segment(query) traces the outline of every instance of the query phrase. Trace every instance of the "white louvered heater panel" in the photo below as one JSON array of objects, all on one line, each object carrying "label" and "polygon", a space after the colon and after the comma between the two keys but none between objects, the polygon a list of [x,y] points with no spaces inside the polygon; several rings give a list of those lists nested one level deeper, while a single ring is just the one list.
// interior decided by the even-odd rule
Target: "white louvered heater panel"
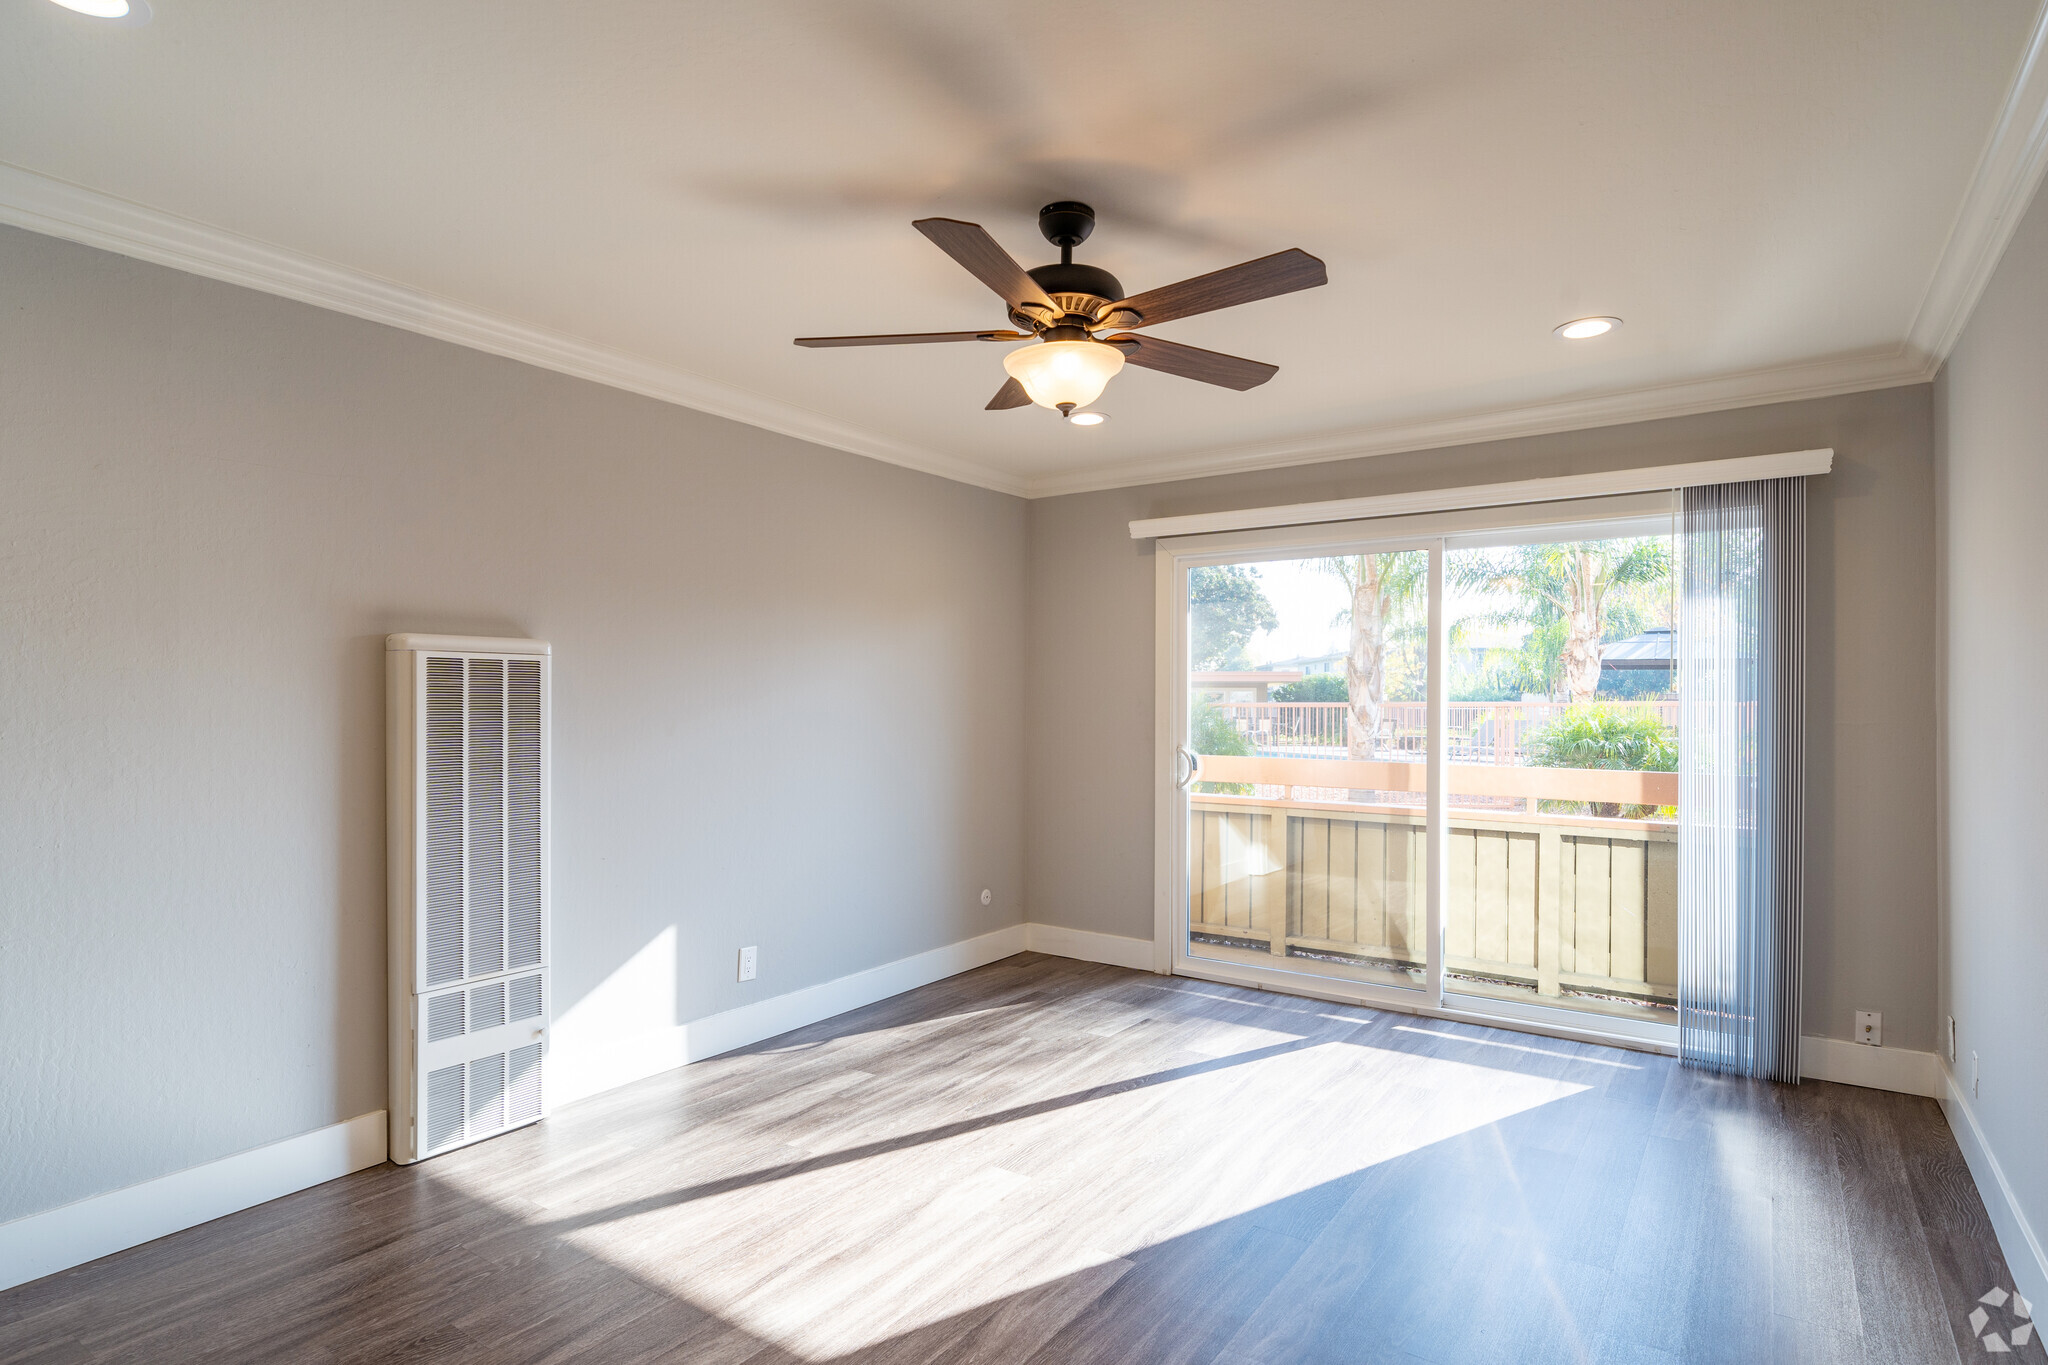
[{"label": "white louvered heater panel", "polygon": [[534,1121],[544,1114],[547,1028],[551,1002],[548,874],[550,649],[544,642],[405,634],[388,636],[391,947],[391,1159],[404,1164]]}]

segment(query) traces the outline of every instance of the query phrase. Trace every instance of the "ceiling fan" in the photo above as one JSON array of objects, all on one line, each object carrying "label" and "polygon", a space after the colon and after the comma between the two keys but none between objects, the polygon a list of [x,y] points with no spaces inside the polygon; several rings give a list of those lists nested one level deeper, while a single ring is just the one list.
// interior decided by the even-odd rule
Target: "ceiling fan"
[{"label": "ceiling fan", "polygon": [[1035,404],[1057,410],[1071,422],[1102,421],[1102,414],[1082,412],[1126,362],[1242,392],[1268,381],[1279,367],[1133,333],[1129,330],[1326,284],[1325,262],[1296,248],[1127,297],[1116,278],[1101,268],[1072,262],[1073,249],[1092,234],[1096,215],[1087,203],[1059,202],[1044,206],[1037,217],[1041,233],[1060,250],[1060,262],[1025,270],[979,225],[947,218],[925,218],[912,224],[1004,300],[1016,330],[799,338],[794,343],[808,348],[976,341],[1034,343],[1008,352],[1003,363],[1010,377],[985,407],[994,411]]}]

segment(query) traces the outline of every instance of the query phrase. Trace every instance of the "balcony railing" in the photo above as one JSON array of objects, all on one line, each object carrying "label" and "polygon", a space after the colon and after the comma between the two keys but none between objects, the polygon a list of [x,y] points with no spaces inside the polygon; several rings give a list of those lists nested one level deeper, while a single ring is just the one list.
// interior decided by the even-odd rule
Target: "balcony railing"
[{"label": "balcony railing", "polygon": [[[1454,762],[1514,765],[1526,762],[1526,741],[1533,731],[1559,718],[1571,707],[1561,701],[1449,703],[1447,757]],[[1302,750],[1317,756],[1343,756],[1348,750],[1350,707],[1344,702],[1298,703],[1216,703],[1217,707],[1263,755]],[[1375,752],[1420,752],[1426,747],[1427,705],[1419,701],[1384,703]],[[1675,699],[1604,703],[1620,710],[1638,710],[1655,715],[1666,728],[1677,729],[1679,704]]]},{"label": "balcony railing", "polygon": [[[1450,845],[1445,907],[1446,970],[1452,990],[1636,1017],[1669,1019],[1676,994],[1676,827],[1670,822],[1478,809],[1476,803],[1496,798],[1609,803],[1637,807],[1670,807],[1679,798],[1676,773],[1510,767],[1447,763]],[[1203,783],[1249,784],[1258,795],[1196,794],[1190,829],[1190,931],[1198,940],[1223,955],[1314,959],[1371,973],[1421,973],[1426,915],[1425,818],[1420,806],[1426,769],[1418,762],[1204,756]]]}]

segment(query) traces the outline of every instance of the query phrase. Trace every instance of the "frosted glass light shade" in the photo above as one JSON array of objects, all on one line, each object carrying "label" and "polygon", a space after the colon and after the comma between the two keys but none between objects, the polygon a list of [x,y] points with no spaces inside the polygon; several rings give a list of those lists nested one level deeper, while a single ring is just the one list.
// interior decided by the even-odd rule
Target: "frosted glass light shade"
[{"label": "frosted glass light shade", "polygon": [[1095,341],[1054,341],[1020,347],[1004,356],[1004,369],[1019,382],[1035,404],[1055,409],[1066,403],[1083,408],[1098,398],[1109,380],[1120,371],[1126,360],[1118,348]]},{"label": "frosted glass light shade", "polygon": [[129,0],[54,0],[60,6],[91,17],[112,19],[127,17],[130,12]]}]

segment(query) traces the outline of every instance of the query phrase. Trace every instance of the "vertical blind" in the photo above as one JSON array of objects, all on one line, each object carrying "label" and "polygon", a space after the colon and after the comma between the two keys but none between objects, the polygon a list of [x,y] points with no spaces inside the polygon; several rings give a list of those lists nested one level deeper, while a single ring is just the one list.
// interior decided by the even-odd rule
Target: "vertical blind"
[{"label": "vertical blind", "polygon": [[1678,673],[1680,698],[1679,995],[1680,1056],[1686,1064],[1753,1077],[1796,1083],[1800,1029],[1804,890],[1805,479],[1792,477],[1684,489],[1680,531],[1681,589]]}]

